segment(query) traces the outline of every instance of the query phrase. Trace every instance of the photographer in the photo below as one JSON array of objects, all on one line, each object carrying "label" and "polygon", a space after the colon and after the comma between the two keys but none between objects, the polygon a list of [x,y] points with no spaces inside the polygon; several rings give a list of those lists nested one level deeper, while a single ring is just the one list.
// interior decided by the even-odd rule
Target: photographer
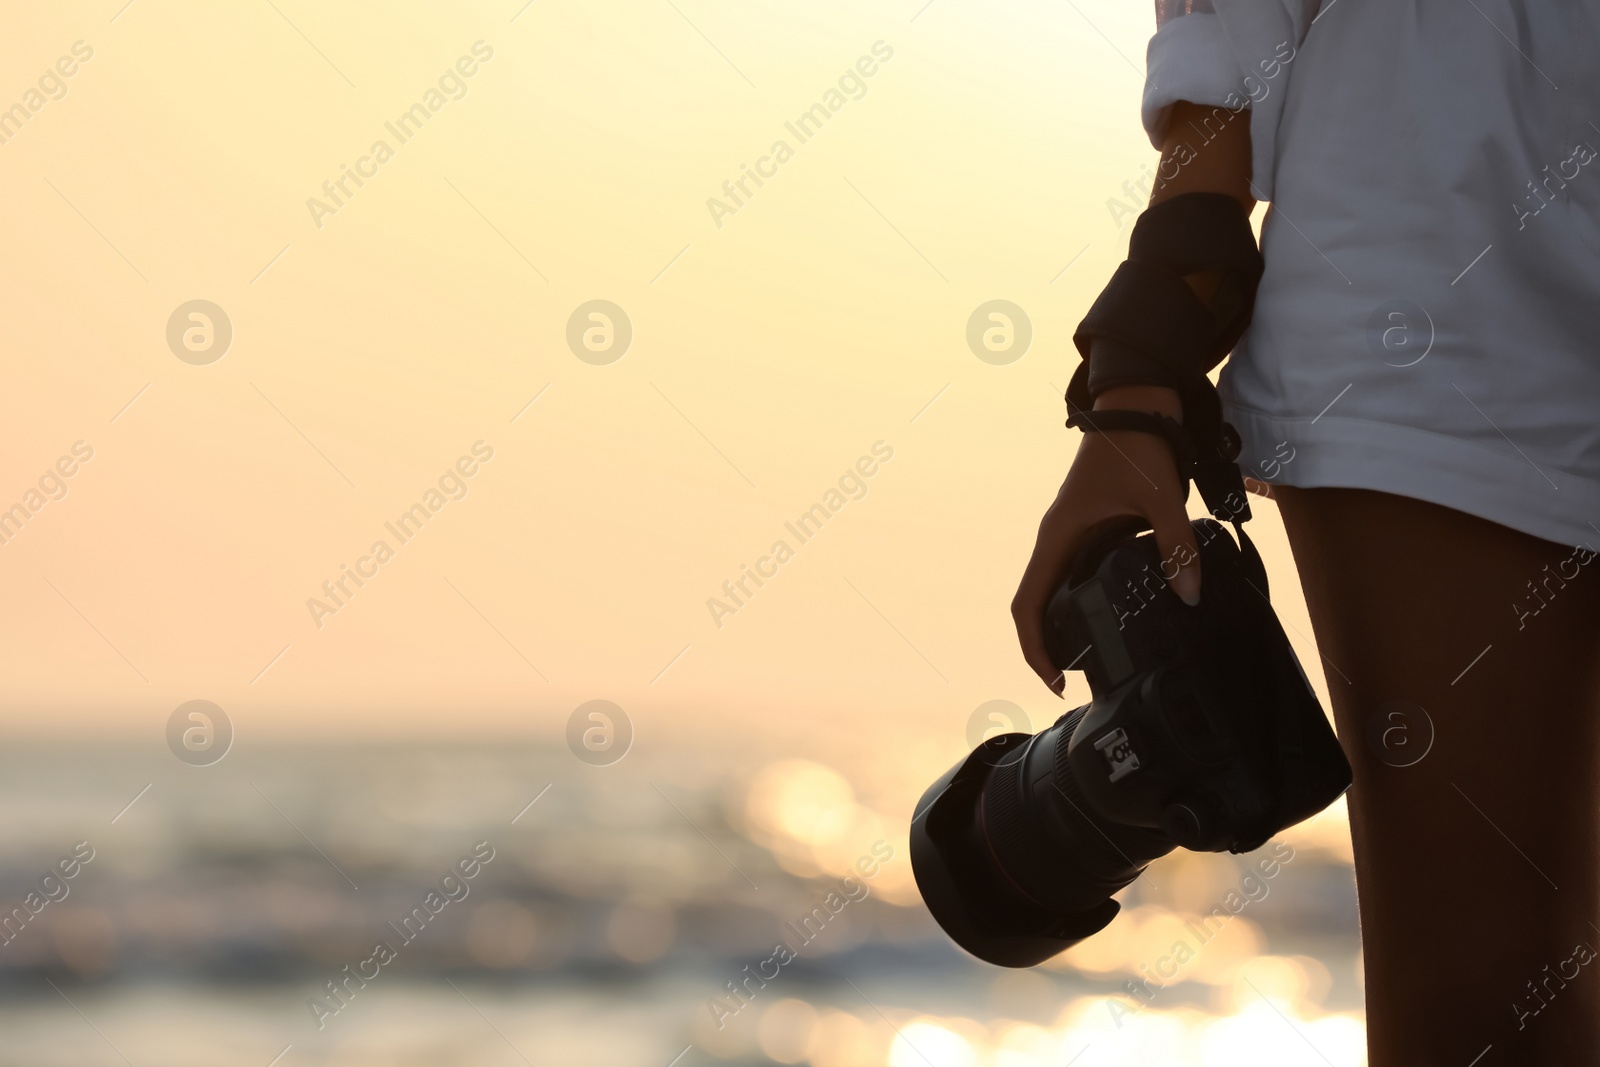
[{"label": "photographer", "polygon": [[[1544,580],[1575,545],[1600,540],[1599,301],[1600,182],[1548,167],[1581,156],[1570,140],[1600,135],[1567,116],[1567,99],[1594,102],[1597,4],[1579,3],[1570,14],[1508,0],[1461,8],[1440,2],[1323,4],[1266,111],[1244,112],[1173,171],[1240,72],[1182,78],[1184,47],[1194,68],[1238,41],[1247,5],[1159,3],[1144,116],[1164,161],[1146,213],[1195,194],[1233,198],[1247,218],[1257,195],[1272,202],[1261,229],[1264,264],[1250,324],[1220,376],[1222,411],[1255,456],[1288,439],[1298,458],[1273,485],[1249,484],[1280,507],[1325,665],[1339,737],[1354,771],[1349,803],[1364,959],[1371,1066],[1442,1064],[1600,1062],[1600,980],[1581,972],[1551,982],[1549,969],[1597,939],[1600,916],[1600,583],[1586,567],[1553,584]],[[1026,662],[1059,697],[1065,682],[1045,651],[1044,611],[1075,553],[1108,519],[1139,515],[1152,526],[1174,590],[1190,605],[1202,598],[1202,579],[1172,446],[1155,433],[1126,429],[1085,433],[1040,531],[1012,606]],[[1092,365],[1093,411],[1147,411],[1185,420],[1183,395],[1210,367],[1191,366],[1186,384],[1147,352],[1148,374]],[[1384,746],[1406,741],[1372,724],[1398,702],[1425,712],[1437,735],[1409,738],[1427,758],[1398,760]],[[1226,271],[1194,271],[1182,279],[1208,308]],[[1515,611],[1537,587],[1540,614]]]}]

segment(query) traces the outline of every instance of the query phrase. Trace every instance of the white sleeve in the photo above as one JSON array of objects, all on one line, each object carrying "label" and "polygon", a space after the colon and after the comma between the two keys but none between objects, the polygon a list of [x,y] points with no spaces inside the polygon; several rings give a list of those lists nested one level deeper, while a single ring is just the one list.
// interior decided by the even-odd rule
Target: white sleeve
[{"label": "white sleeve", "polygon": [[1278,123],[1294,58],[1320,8],[1323,0],[1155,0],[1157,30],[1147,49],[1147,76],[1141,107],[1141,119],[1153,146],[1160,149],[1168,131],[1172,105],[1180,100],[1219,107],[1251,109],[1252,183],[1257,200],[1270,201],[1272,194]]},{"label": "white sleeve", "polygon": [[1157,30],[1147,47],[1147,76],[1141,108],[1142,121],[1154,148],[1162,147],[1174,102],[1182,100],[1202,104],[1223,105],[1231,94],[1238,94],[1242,75],[1220,20],[1206,0],[1190,3],[1156,0]]}]

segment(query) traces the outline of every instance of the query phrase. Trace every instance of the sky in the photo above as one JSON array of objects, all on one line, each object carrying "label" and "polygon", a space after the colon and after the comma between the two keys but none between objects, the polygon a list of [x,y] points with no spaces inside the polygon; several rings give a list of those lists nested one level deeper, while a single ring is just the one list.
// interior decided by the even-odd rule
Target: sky
[{"label": "sky", "polygon": [[[0,508],[24,508],[0,545],[0,735],[155,736],[182,702],[209,699],[254,737],[558,736],[579,703],[604,698],[627,710],[639,735],[753,744],[800,755],[906,738],[955,758],[971,711],[988,700],[1016,701],[1040,727],[1062,711],[1017,654],[1008,607],[1038,525],[1077,447],[1060,397],[1077,359],[1070,334],[1125,252],[1132,213],[1156,156],[1137,118],[1152,14],[1148,3],[769,2],[505,0],[432,4],[101,0],[77,5],[16,4],[0,50],[0,108],[16,104],[0,134],[7,379],[0,406]],[[1322,680],[1277,512],[1261,503],[1251,530],[1267,557],[1280,613],[1318,687]],[[818,503],[827,522],[790,530]]]}]

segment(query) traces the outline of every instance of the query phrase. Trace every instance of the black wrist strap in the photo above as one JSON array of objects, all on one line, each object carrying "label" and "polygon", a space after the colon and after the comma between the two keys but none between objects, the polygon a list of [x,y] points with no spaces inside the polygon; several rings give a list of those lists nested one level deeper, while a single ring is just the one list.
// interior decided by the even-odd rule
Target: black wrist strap
[{"label": "black wrist strap", "polygon": [[1172,448],[1187,500],[1189,480],[1196,474],[1198,456],[1192,443],[1179,422],[1171,417],[1159,413],[1125,409],[1112,409],[1097,411],[1078,409],[1069,415],[1065,426],[1088,432],[1138,431],[1164,437]]},{"label": "black wrist strap", "polygon": [[[1074,333],[1074,346],[1091,368],[1090,390],[1096,394],[1113,385],[1146,382],[1171,386],[1194,377],[1203,377],[1227,355],[1248,327],[1264,262],[1242,203],[1225,194],[1196,192],[1178,195],[1144,210],[1130,236],[1128,258],[1119,266]],[[1215,272],[1217,287],[1203,302],[1184,278],[1195,272]]]},{"label": "black wrist strap", "polygon": [[[1172,448],[1188,499],[1188,480],[1193,479],[1213,517],[1236,525],[1251,518],[1241,472],[1235,462],[1241,444],[1236,430],[1223,419],[1220,398],[1206,374],[1226,356],[1247,328],[1264,263],[1242,203],[1217,193],[1187,193],[1145,209],[1129,241],[1129,255],[1080,324],[1072,339],[1082,359],[1067,388],[1068,424],[1088,432],[1130,430],[1163,436]],[[1183,423],[1148,412],[1092,411],[1095,397],[1115,385],[1156,384],[1176,390],[1182,403]],[[1219,284],[1209,300],[1202,301],[1184,278],[1196,271],[1216,271]]]},{"label": "black wrist strap", "polygon": [[1181,391],[1186,422],[1182,423],[1160,413],[1118,409],[1092,410],[1079,403],[1080,391],[1069,388],[1067,402],[1069,416],[1065,425],[1087,432],[1131,431],[1148,433],[1165,438],[1172,450],[1183,487],[1183,499],[1186,503],[1192,478],[1211,514],[1219,520],[1233,523],[1242,537],[1240,524],[1252,518],[1241,471],[1235,462],[1241,445],[1236,430],[1222,419],[1220,400],[1209,380],[1203,379]]}]

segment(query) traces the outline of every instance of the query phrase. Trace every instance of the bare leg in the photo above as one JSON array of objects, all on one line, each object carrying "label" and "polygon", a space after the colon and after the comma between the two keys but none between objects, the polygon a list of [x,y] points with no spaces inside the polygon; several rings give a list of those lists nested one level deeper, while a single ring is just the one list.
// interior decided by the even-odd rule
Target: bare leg
[{"label": "bare leg", "polygon": [[[1355,773],[1349,801],[1364,954],[1370,1067],[1453,1067],[1515,1065],[1600,1063],[1600,673],[1600,559],[1437,505],[1364,489],[1276,487],[1273,494],[1285,521],[1332,695],[1336,726]],[[1419,720],[1389,719],[1384,705],[1399,699],[1422,707],[1436,734],[1426,757],[1407,767],[1426,739]],[[1369,734],[1375,714],[1383,728],[1404,726],[1386,745]]]}]

